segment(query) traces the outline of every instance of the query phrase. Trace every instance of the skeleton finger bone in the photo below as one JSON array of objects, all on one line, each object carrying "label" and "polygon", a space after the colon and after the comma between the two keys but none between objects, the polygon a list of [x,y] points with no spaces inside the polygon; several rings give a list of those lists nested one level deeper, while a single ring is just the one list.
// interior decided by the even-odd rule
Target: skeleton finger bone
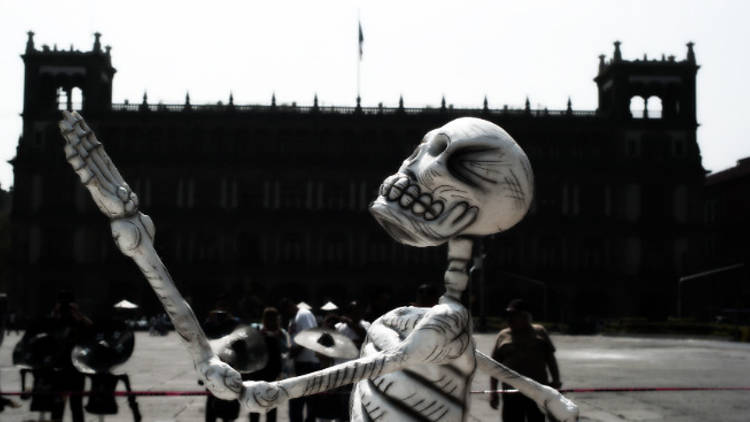
[{"label": "skeleton finger bone", "polygon": [[71,111],[70,114],[75,123],[85,130],[90,132],[93,133],[88,125],[80,114],[76,111]]},{"label": "skeleton finger bone", "polygon": [[138,204],[136,195],[132,193],[130,194],[130,198],[125,204],[125,210],[126,214],[132,214],[136,212],[138,208]]},{"label": "skeleton finger bone", "polygon": [[86,154],[90,155],[95,161],[101,172],[113,185],[118,186],[123,185],[127,187],[127,184],[105,151],[101,143],[82,117],[75,110],[72,113],[64,112],[69,114],[70,119],[64,123],[76,133],[74,129],[76,127],[86,134],[76,139],[76,146],[79,142],[84,144]]},{"label": "skeleton finger bone", "polygon": [[74,170],[78,170],[85,166],[85,163],[71,145],[66,144],[64,147],[65,154],[66,156],[66,160],[70,163]]},{"label": "skeleton finger bone", "polygon": [[525,377],[510,369],[477,350],[475,351],[479,370],[512,386],[528,398],[532,399],[543,412],[562,422],[574,422],[578,420],[579,410],[576,404],[551,387],[545,386],[529,378]]},{"label": "skeleton finger bone", "polygon": [[[79,176],[83,184],[87,187],[100,210],[111,219],[135,214],[137,210],[137,201],[132,201],[128,186],[122,181],[115,184],[118,180],[110,170],[101,145],[92,134],[79,115],[65,112],[65,117],[59,124],[62,133],[67,142],[64,148],[67,160]],[[120,188],[124,188],[127,192],[122,192]]]},{"label": "skeleton finger bone", "polygon": [[121,175],[118,170],[104,150],[104,148],[97,148],[94,152],[94,154],[99,156],[107,169],[112,176],[115,183],[119,185],[123,185],[127,186],[127,184]]},{"label": "skeleton finger bone", "polygon": [[130,190],[123,186],[119,186],[117,189],[117,194],[119,198],[123,201],[128,201],[130,198]]},{"label": "skeleton finger bone", "polygon": [[73,126],[74,120],[72,120],[72,115],[66,111],[63,111],[63,119],[59,123],[59,127],[63,136],[67,138],[67,134],[73,130]]},{"label": "skeleton finger bone", "polygon": [[124,182],[115,178],[110,169],[102,158],[101,154],[97,153],[97,151],[91,151],[90,154],[91,161],[95,164],[98,170],[102,175],[111,185],[116,186],[123,186]]},{"label": "skeleton finger bone", "polygon": [[107,177],[103,174],[101,170],[97,164],[90,155],[89,157],[85,159],[85,163],[87,167],[92,173],[96,178],[98,183],[101,188],[105,190],[108,194],[112,195],[116,195],[118,188],[109,181]]}]

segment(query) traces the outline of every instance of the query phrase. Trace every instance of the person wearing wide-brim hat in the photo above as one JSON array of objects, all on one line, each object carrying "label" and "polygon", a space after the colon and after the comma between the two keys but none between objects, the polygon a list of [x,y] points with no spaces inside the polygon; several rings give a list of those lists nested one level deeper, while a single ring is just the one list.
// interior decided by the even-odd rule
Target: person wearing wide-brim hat
[{"label": "person wearing wide-brim hat", "polygon": [[[558,366],[554,354],[555,348],[543,326],[532,323],[532,317],[531,308],[527,302],[522,299],[513,299],[503,312],[509,326],[499,332],[491,354],[492,358],[521,374],[541,383],[559,389],[561,385]],[[542,422],[546,419],[543,414],[532,400],[520,394],[503,394],[502,421],[507,422]],[[496,410],[500,401],[497,393],[491,393],[490,404]],[[490,391],[496,391],[498,383],[497,379],[490,378]],[[503,389],[510,388],[504,384]],[[551,377],[551,382],[548,376],[548,370]]]}]

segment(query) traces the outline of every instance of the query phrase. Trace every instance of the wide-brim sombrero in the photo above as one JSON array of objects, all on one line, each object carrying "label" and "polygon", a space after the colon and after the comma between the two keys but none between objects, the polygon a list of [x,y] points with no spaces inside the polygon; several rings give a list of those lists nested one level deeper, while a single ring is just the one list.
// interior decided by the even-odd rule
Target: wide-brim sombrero
[{"label": "wide-brim sombrero", "polygon": [[326,356],[333,358],[352,359],[359,356],[359,351],[356,346],[350,338],[333,330],[322,328],[312,328],[303,331],[294,336],[294,341],[301,346],[309,349]]}]

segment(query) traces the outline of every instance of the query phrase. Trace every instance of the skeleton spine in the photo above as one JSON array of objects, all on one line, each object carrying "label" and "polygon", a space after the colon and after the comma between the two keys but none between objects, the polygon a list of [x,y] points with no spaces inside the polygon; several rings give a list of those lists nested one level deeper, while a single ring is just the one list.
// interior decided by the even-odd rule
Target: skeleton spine
[{"label": "skeleton spine", "polygon": [[466,237],[458,237],[448,240],[448,265],[444,277],[446,292],[443,298],[449,298],[460,302],[462,293],[466,288],[469,279],[468,266],[472,255],[473,239]]}]

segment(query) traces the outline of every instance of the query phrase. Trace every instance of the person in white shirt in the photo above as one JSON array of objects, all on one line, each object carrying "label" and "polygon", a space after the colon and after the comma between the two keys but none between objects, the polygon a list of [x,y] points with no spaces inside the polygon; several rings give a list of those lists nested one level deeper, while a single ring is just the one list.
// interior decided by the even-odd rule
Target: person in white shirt
[{"label": "person in white shirt", "polygon": [[356,300],[348,303],[344,310],[344,315],[339,318],[340,322],[336,323],[335,327],[338,332],[350,338],[358,348],[360,348],[366,336],[367,330],[371,325],[369,322],[362,319],[363,313],[361,307]]},{"label": "person in white shirt", "polygon": [[[280,306],[284,311],[285,315],[290,319],[288,332],[291,340],[291,347],[289,355],[294,360],[294,371],[297,376],[306,374],[315,371],[319,369],[319,362],[314,352],[299,345],[294,340],[294,336],[304,330],[317,327],[318,325],[315,317],[311,311],[305,307],[295,305],[295,303],[288,299],[283,299]],[[289,400],[289,418],[290,422],[302,422],[303,418],[304,408],[307,407],[307,414],[303,421],[310,422],[315,421],[314,401],[313,396],[308,396]]]}]

